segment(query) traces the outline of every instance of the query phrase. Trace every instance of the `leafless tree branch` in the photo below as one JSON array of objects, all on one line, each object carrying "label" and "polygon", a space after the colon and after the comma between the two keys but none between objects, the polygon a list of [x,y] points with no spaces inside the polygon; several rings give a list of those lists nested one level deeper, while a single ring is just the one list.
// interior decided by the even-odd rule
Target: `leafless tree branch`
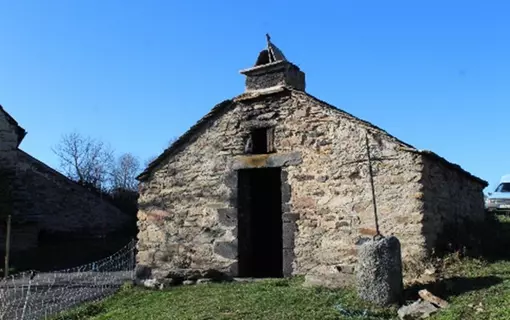
[{"label": "leafless tree branch", "polygon": [[60,142],[53,149],[54,153],[59,157],[61,168],[68,177],[84,185],[89,185],[103,191],[108,185],[108,177],[113,167],[114,158],[114,154],[113,150],[102,142],[88,137],[84,137],[76,132],[63,135]]},{"label": "leafless tree branch", "polygon": [[112,188],[133,191],[137,190],[138,183],[135,177],[139,174],[140,166],[140,162],[135,156],[130,153],[125,153],[118,158],[112,171],[111,176],[111,184]]}]

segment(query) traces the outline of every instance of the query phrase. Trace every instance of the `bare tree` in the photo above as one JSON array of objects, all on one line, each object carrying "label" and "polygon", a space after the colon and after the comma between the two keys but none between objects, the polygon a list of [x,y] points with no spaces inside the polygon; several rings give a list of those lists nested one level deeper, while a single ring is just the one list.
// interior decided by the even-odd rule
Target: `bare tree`
[{"label": "bare tree", "polygon": [[75,132],[62,136],[60,143],[53,148],[54,153],[59,157],[61,168],[69,178],[83,185],[93,187],[99,190],[103,190],[107,187],[109,175],[112,167],[114,157],[113,150],[102,142],[91,138],[83,136]]},{"label": "bare tree", "polygon": [[140,163],[138,159],[130,153],[125,153],[119,157],[112,171],[111,176],[111,185],[113,189],[119,189],[123,190],[136,191],[138,184],[136,178],[139,173],[140,167]]}]

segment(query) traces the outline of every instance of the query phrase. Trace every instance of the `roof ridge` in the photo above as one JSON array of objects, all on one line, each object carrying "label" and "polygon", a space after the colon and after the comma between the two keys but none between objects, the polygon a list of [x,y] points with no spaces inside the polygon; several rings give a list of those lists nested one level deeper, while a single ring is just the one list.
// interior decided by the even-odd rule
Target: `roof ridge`
[{"label": "roof ridge", "polygon": [[460,165],[451,162],[431,151],[418,149],[415,147],[392,135],[385,130],[375,125],[368,121],[362,119],[322,100],[312,95],[307,92],[290,87],[284,86],[277,86],[264,90],[258,90],[251,92],[246,92],[231,99],[224,100],[216,105],[203,117],[192,126],[173,143],[160,154],[156,159],[152,161],[142,173],[137,176],[137,180],[141,181],[148,177],[151,171],[181,146],[186,143],[191,136],[200,130],[201,126],[213,118],[226,107],[231,106],[238,102],[245,100],[254,99],[262,96],[271,95],[283,92],[287,90],[293,94],[298,94],[314,100],[322,105],[327,107],[358,123],[371,129],[378,131],[391,139],[401,145],[401,150],[415,153],[430,157],[482,184],[488,186],[488,182],[480,178],[463,169]]},{"label": "roof ridge", "polygon": [[379,131],[385,134],[400,144],[412,149],[419,150],[410,144],[405,142],[381,128],[368,121],[362,119],[348,112],[322,100],[304,91],[293,89],[295,88],[287,88],[291,91],[309,97],[326,106],[336,111],[341,113],[346,116],[352,120],[356,121],[368,127]]},{"label": "roof ridge", "polygon": [[145,170],[135,178],[140,181],[147,177],[153,169],[159,165],[162,161],[176,151],[178,147],[182,146],[193,134],[200,130],[201,126],[203,125],[216,116],[217,113],[228,106],[230,106],[235,103],[232,99],[227,99],[217,104],[205,115],[192,126],[176,140],[161,153],[158,157],[148,164]]}]

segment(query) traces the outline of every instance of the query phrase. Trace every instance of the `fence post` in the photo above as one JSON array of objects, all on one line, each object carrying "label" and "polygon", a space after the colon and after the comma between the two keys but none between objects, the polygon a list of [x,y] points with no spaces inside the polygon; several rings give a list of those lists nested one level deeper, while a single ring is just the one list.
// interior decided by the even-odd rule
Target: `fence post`
[{"label": "fence post", "polygon": [[134,280],[135,278],[136,260],[135,252],[136,246],[136,240],[132,238],[130,246],[131,260],[130,266],[129,266],[131,270],[131,280]]},{"label": "fence post", "polygon": [[24,303],[22,311],[21,320],[23,320],[25,315],[28,304],[28,300],[29,300],[31,286],[32,282],[32,278],[30,278],[28,284],[27,292]]},{"label": "fence post", "polygon": [[5,249],[5,265],[4,274],[5,278],[7,278],[9,274],[9,262],[10,248],[11,228],[11,215],[8,215],[6,228],[7,228],[6,232]]}]

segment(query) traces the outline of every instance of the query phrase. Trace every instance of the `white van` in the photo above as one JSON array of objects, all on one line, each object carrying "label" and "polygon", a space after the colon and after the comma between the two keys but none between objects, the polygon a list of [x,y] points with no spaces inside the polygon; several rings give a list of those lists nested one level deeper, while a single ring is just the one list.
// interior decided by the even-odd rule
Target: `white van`
[{"label": "white van", "polygon": [[487,197],[485,200],[485,207],[488,212],[510,212],[510,174],[502,176],[498,185],[493,192],[489,192]]}]

